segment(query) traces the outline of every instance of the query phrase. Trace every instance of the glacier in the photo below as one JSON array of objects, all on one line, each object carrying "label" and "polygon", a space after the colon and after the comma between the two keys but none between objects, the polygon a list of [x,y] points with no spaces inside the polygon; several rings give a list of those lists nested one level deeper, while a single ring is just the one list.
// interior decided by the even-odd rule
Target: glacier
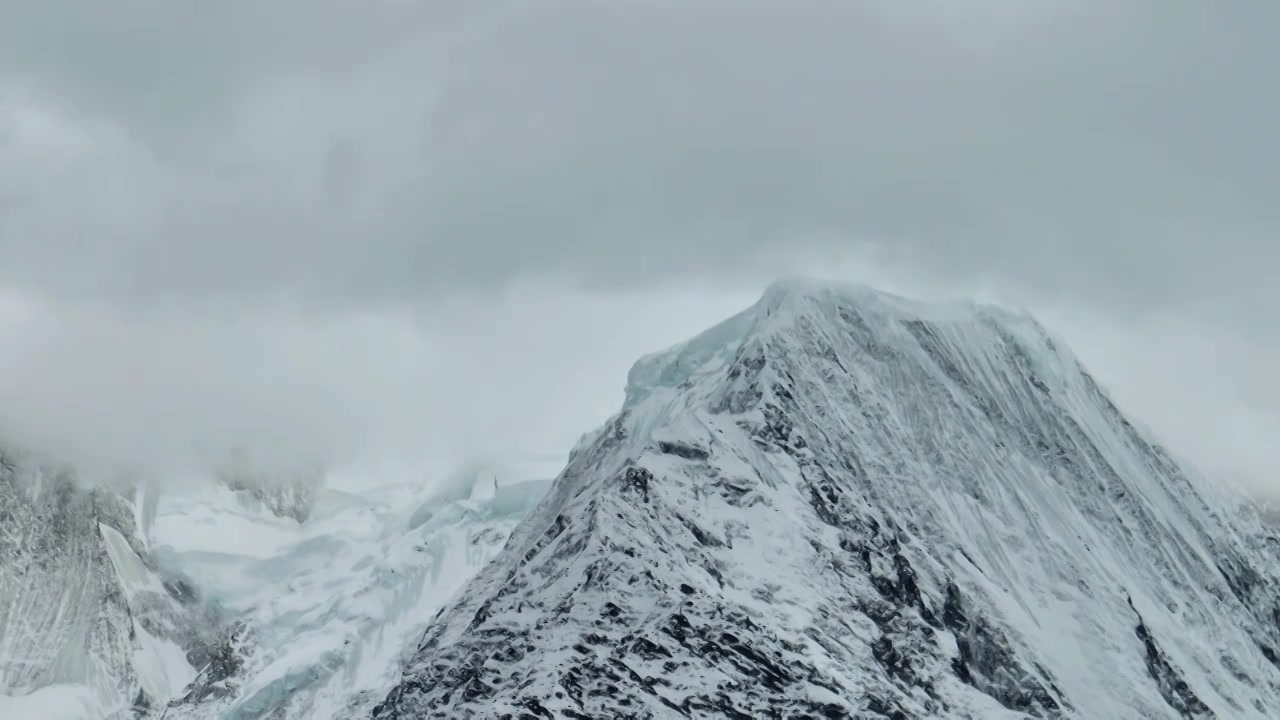
[{"label": "glacier", "polygon": [[0,463],[0,717],[100,720],[134,718],[335,718],[365,715],[393,684],[431,616],[469,576],[497,553],[513,527],[549,486],[540,466],[530,462],[440,474],[444,481],[388,475],[307,484],[260,482],[243,472],[228,478],[188,478],[162,493],[155,483],[124,489],[87,485],[68,470],[26,458],[3,456]]},{"label": "glacier", "polygon": [[1058,718],[1280,717],[1280,540],[1249,503],[1201,477],[1119,409],[1068,348],[1029,316],[979,304],[923,304],[860,286],[791,279],[771,286],[754,306],[700,335],[634,365],[621,412],[575,447],[567,466],[490,562],[432,619],[394,688],[371,710],[374,718]]},{"label": "glacier", "polygon": [[164,709],[164,718],[339,718],[365,715],[394,682],[431,616],[480,567],[498,552],[510,531],[550,484],[545,479],[498,483],[493,476],[467,477],[441,486],[400,483],[361,487],[359,493],[322,485],[309,496],[305,521],[298,522],[296,511],[238,486],[214,485],[203,494],[176,496],[160,500],[151,542],[158,564],[184,574],[235,627],[234,638],[218,663],[211,664]]}]

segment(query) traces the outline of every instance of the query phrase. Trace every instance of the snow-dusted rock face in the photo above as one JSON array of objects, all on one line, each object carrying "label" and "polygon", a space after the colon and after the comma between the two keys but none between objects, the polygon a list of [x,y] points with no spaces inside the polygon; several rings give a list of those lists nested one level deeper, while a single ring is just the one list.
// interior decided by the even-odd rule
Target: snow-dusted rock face
[{"label": "snow-dusted rock face", "polygon": [[67,472],[58,472],[32,460],[0,456],[0,696],[18,697],[43,688],[66,687],[84,706],[87,718],[132,718],[166,702],[196,675],[194,666],[206,661],[209,648],[217,643],[201,604],[190,587],[155,570],[137,528],[135,504],[111,489],[82,487]]},{"label": "snow-dusted rock face", "polygon": [[373,712],[375,718],[927,718],[1071,717],[1076,718],[1280,717],[1280,543],[1245,503],[1208,486],[1124,417],[1069,352],[1028,318],[985,307],[921,305],[864,289],[792,282],[776,285],[751,309],[678,347],[640,361],[630,375],[627,404],[603,431],[578,448],[542,503],[514,532],[502,552],[432,621],[399,683]]}]

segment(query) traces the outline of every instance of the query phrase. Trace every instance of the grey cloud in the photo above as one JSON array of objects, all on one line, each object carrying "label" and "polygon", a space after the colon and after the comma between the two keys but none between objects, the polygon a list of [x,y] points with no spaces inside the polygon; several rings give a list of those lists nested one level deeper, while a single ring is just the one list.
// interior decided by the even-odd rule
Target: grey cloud
[{"label": "grey cloud", "polygon": [[503,462],[568,451],[576,439],[619,408],[626,370],[637,356],[680,340],[740,309],[750,297],[678,293],[657,296],[618,294],[587,296],[545,287],[524,286],[505,299],[448,299],[438,312],[423,314],[351,311],[317,313],[286,304],[261,304],[251,311],[184,310],[122,313],[112,308],[30,302],[0,295],[0,446],[34,448],[97,476],[142,473],[163,479],[208,470],[240,452],[262,468],[289,470],[313,466],[366,468],[384,462],[440,468],[481,459]]},{"label": "grey cloud", "polygon": [[[38,412],[40,396],[69,378],[93,379],[64,358],[89,354],[93,312],[117,317],[96,343],[124,349],[114,371],[94,385],[124,394],[135,354],[218,343],[241,349],[224,360],[185,350],[173,359],[207,371],[209,398],[179,390],[194,378],[156,375],[138,391],[213,405],[228,437],[238,413],[269,397],[317,424],[299,423],[299,447],[358,445],[350,422],[324,423],[322,407],[349,407],[399,446],[417,443],[415,403],[364,377],[379,376],[434,389],[449,381],[427,372],[441,352],[471,359],[467,387],[507,371],[505,349],[515,341],[546,354],[529,361],[544,380],[596,373],[584,394],[609,399],[632,355],[672,340],[676,311],[632,318],[634,342],[571,340],[566,300],[549,317],[525,316],[531,336],[510,325],[491,340],[492,361],[462,338],[384,322],[402,311],[433,318],[462,300],[489,304],[464,316],[489,324],[513,287],[559,285],[644,308],[676,288],[694,288],[706,308],[786,272],[850,273],[874,284],[907,277],[922,291],[992,292],[1063,318],[1066,334],[1161,432],[1184,442],[1215,468],[1241,463],[1260,486],[1280,458],[1246,436],[1275,426],[1280,395],[1265,366],[1280,352],[1278,260],[1280,161],[1276,28],[1280,8],[1264,3],[1128,2],[684,2],[342,2],[0,2],[0,287],[39,307],[62,339],[23,357],[32,380],[6,391],[54,430],[65,416]],[[358,338],[422,362],[413,372],[387,369],[382,358],[329,361],[309,382],[348,389],[330,400],[253,377],[253,347],[265,347],[281,368],[314,352],[327,358]],[[503,398],[458,393],[431,407],[473,401],[476,418],[439,427],[479,427]],[[159,420],[140,411],[121,426],[140,437]],[[216,331],[219,312],[255,327]],[[606,346],[619,356],[564,369]],[[566,410],[565,425],[579,432],[588,413]],[[280,303],[302,307],[297,318],[271,314]],[[200,429],[178,422],[170,445]],[[252,412],[281,424],[291,413]],[[1210,429],[1206,414],[1231,416]]]},{"label": "grey cloud", "polygon": [[670,3],[505,5],[483,15],[450,4],[229,3],[197,8],[134,1],[127,12],[86,4],[23,5],[6,27],[0,77],[94,133],[74,164],[11,197],[0,237],[6,284],[107,298],[224,299],[284,291],[323,302],[403,302],[463,287],[493,288],[530,275],[609,286],[750,273],[787,264],[792,248],[869,247],[932,272],[971,276],[987,273],[1035,290],[1137,305],[1174,303],[1220,310],[1225,291],[1277,299],[1266,267],[1280,215],[1271,202],[1280,152],[1268,136],[1280,106],[1268,74],[1278,55],[1266,31],[1277,13],[1257,4],[1135,3],[1023,3],[989,0],[960,12],[944,3]]},{"label": "grey cloud", "polygon": [[81,1],[55,0],[49,3],[6,2],[0,57],[9,79],[50,92],[69,110],[106,115],[130,128],[152,150],[161,149],[165,140],[213,139],[226,123],[235,122],[247,95],[272,89],[282,80],[296,81],[307,76],[334,76],[371,60],[402,43],[456,23],[461,5],[379,1],[375,12],[357,4],[334,2],[255,3],[243,0],[215,3],[127,0],[109,5]]}]

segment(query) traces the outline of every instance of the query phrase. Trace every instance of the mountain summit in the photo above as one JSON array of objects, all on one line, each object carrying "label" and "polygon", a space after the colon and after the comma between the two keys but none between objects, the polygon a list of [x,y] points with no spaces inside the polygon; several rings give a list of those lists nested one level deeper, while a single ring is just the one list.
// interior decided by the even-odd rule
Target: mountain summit
[{"label": "mountain summit", "polygon": [[398,684],[374,711],[375,718],[728,718],[1280,717],[1280,568],[1276,538],[1242,502],[1206,484],[1121,413],[1075,358],[1031,318],[977,305],[935,307],[862,288],[790,280],[771,287],[756,305],[683,344],[640,360],[630,373],[624,408],[601,431],[585,437],[541,504],[516,529],[502,552],[433,620]]}]

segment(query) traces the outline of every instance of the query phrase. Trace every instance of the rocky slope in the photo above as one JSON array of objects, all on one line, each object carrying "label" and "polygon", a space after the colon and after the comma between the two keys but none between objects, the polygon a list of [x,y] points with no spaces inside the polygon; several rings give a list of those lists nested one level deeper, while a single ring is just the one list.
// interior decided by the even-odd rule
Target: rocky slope
[{"label": "rocky slope", "polygon": [[500,555],[434,618],[399,683],[373,711],[375,718],[926,718],[1072,717],[1079,718],[1280,717],[1280,568],[1276,538],[1244,503],[1208,486],[1120,412],[1070,353],[1030,318],[986,307],[921,305],[869,290],[795,281],[774,285],[754,307],[680,346],[642,360],[632,370],[623,411],[579,447],[543,502],[514,532]]}]

